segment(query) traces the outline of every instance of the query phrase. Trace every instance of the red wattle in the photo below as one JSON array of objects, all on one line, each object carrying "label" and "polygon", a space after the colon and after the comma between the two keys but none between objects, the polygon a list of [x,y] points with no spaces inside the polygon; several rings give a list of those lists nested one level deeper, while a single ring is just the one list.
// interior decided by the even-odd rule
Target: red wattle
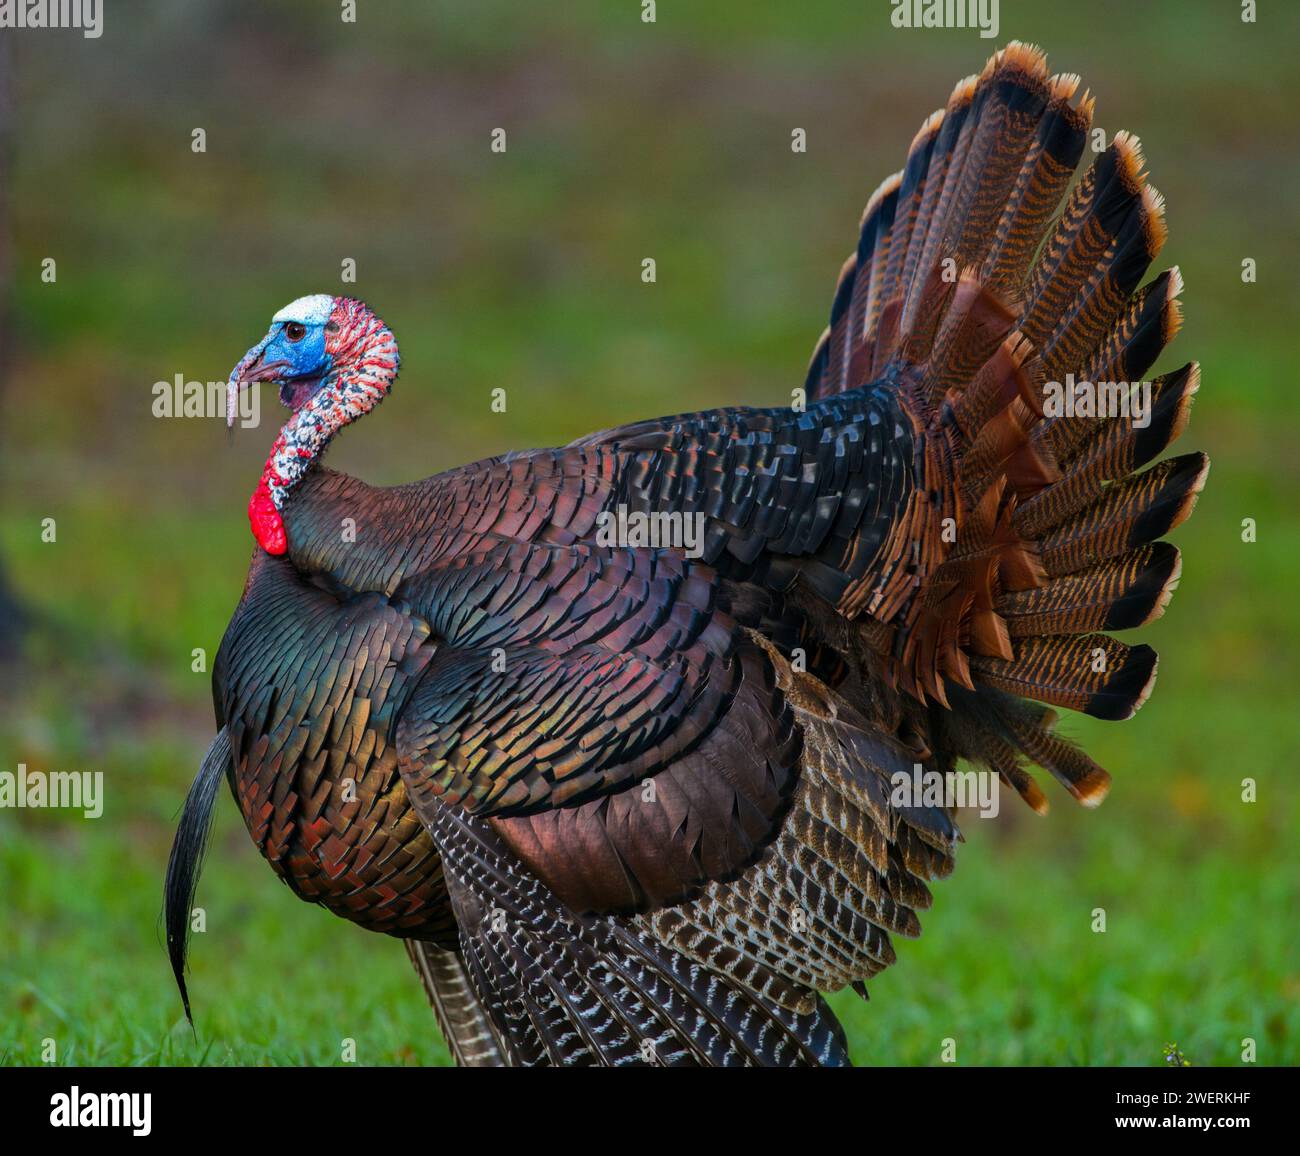
[{"label": "red wattle", "polygon": [[260,546],[269,554],[279,556],[287,552],[287,537],[282,520],[272,501],[267,478],[274,472],[268,464],[267,470],[249,501],[248,514],[253,534]]}]

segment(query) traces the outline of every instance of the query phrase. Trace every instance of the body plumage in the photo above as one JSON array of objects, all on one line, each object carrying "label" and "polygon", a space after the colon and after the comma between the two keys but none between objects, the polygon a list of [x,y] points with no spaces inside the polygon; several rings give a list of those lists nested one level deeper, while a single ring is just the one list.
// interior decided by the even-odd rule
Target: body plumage
[{"label": "body plumage", "polygon": [[[951,871],[958,832],[949,806],[895,797],[899,780],[973,764],[1043,811],[1048,800],[1026,768],[1043,766],[1082,804],[1100,803],[1110,776],[1054,730],[1054,706],[1121,720],[1141,706],[1155,676],[1155,652],[1109,636],[1161,614],[1179,572],[1179,552],[1159,539],[1188,515],[1209,465],[1200,453],[1153,462],[1181,431],[1199,378],[1194,364],[1147,382],[1147,415],[1056,413],[1048,386],[1064,380],[1140,383],[1179,324],[1177,269],[1139,284],[1165,239],[1162,200],[1146,182],[1136,139],[1121,133],[1070,188],[1090,127],[1091,103],[1035,49],[1013,43],[961,85],[915,137],[905,167],[872,195],[806,380],[806,405],[702,411],[604,431],[563,447],[505,455],[404,486],[375,488],[317,463],[331,436],[386,397],[399,368],[394,336],[362,302],[318,295],[289,305],[231,375],[231,388],[274,380],[292,411],[248,508],[258,547],[213,672],[219,736],[192,791],[168,873],[169,946],[183,991],[185,924],[217,781],[227,778],[256,846],[295,893],[367,928],[405,939],[455,1056],[466,1064],[845,1064],[844,1035],[819,993],[857,987],[894,960],[890,935],[916,936],[931,882]],[[701,547],[614,545],[599,531],[613,515],[699,519]]]}]

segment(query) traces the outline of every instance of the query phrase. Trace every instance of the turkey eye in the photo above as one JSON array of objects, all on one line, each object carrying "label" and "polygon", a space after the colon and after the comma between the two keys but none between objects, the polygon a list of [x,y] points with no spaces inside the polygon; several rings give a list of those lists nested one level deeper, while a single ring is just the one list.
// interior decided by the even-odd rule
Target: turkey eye
[{"label": "turkey eye", "polygon": [[303,324],[295,322],[287,322],[283,331],[290,342],[298,342],[305,336],[306,328]]}]

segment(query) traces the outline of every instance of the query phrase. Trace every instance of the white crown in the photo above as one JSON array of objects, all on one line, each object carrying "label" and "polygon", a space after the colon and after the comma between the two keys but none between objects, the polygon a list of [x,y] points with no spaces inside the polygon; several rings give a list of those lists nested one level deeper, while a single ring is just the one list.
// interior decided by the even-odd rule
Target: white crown
[{"label": "white crown", "polygon": [[296,322],[308,325],[323,325],[329,318],[333,310],[334,299],[331,295],[317,294],[302,297],[290,303],[274,315],[271,323]]}]

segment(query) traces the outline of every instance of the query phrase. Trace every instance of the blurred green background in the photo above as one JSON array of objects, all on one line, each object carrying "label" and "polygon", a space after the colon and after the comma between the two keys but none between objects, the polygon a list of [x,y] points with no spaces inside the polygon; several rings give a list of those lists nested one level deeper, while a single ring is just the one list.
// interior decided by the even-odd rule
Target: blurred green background
[{"label": "blurred green background", "polygon": [[[244,509],[280,415],[267,391],[261,428],[227,437],[220,421],[154,419],[152,385],[162,379],[222,380],[281,304],[308,292],[351,292],[368,300],[399,335],[405,368],[392,400],[332,450],[330,464],[386,484],[511,449],[558,443],[630,419],[735,403],[780,404],[799,383],[868,192],[901,162],[919,122],[1001,42],[1032,39],[1097,94],[1097,125],[1139,133],[1172,230],[1163,258],[1186,275],[1186,327],[1160,368],[1199,358],[1204,381],[1182,449],[1205,448],[1215,463],[1196,517],[1176,534],[1186,562],[1171,614],[1145,633],[1163,655],[1158,693],[1130,724],[1066,725],[1116,777],[1108,802],[1085,813],[1051,783],[1052,815],[1040,820],[1011,799],[996,822],[968,821],[955,876],[937,886],[922,939],[898,944],[899,963],[871,984],[871,1003],[836,996],[858,1064],[934,1064],[949,1037],[962,1064],[1157,1064],[1170,1041],[1194,1064],[1237,1064],[1249,1036],[1263,1064],[1300,1061],[1300,897],[1295,694],[1300,633],[1296,348],[1297,6],[1264,2],[1257,24],[1243,24],[1238,3],[1002,3],[996,42],[965,31],[895,31],[886,2],[659,2],[657,23],[643,24],[639,0],[545,4],[359,0],[356,24],[342,23],[338,2],[137,2],[107,5],[104,33],[0,31],[11,58],[12,321],[0,438],[0,555],[27,627],[3,667],[0,769],[103,771],[106,813],[93,822],[58,811],[0,811],[0,1062],[36,1064],[53,1038],[59,1063],[337,1063],[346,1036],[363,1064],[448,1062],[423,995],[398,941],[368,935],[294,899],[256,854],[233,805],[224,797],[200,896],[209,924],[192,949],[197,1042],[183,1022],[158,928],[161,884],[174,818],[213,729],[209,676],[190,672],[194,647],[213,655],[242,585],[251,545]],[[491,413],[490,390],[508,387],[508,412]],[[507,129],[508,152],[489,151],[492,128]],[[1259,802],[1240,802],[1244,777],[1258,780]],[[793,128],[807,129],[807,154],[791,153]],[[356,285],[340,284],[343,259],[357,261]],[[645,256],[657,259],[657,283],[639,280]],[[1258,283],[1242,284],[1245,257],[1258,260]],[[1257,519],[1258,541],[1242,543],[1242,519]],[[57,542],[41,542],[43,518],[57,519]],[[207,152],[191,152],[193,129],[206,130]]]}]

